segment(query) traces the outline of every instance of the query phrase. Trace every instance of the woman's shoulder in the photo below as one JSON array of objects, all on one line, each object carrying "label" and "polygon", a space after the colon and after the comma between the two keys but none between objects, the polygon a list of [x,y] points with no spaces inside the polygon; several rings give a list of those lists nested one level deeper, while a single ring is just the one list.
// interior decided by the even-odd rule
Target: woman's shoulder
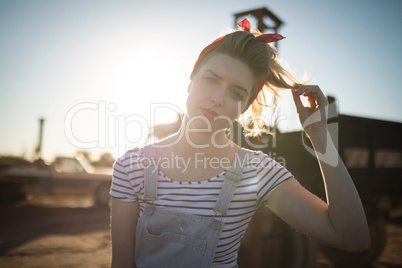
[{"label": "woman's shoulder", "polygon": [[247,158],[247,159],[251,160],[258,159],[270,159],[270,156],[267,154],[261,151],[257,150],[253,150],[242,147],[241,150],[241,151]]},{"label": "woman's shoulder", "polygon": [[283,161],[277,161],[283,159],[277,159],[275,154],[271,152],[265,152],[257,150],[252,150],[244,148],[240,149],[245,153],[247,161],[249,166],[252,166],[258,169],[262,168],[273,167],[271,166],[283,167]]},{"label": "woman's shoulder", "polygon": [[122,166],[128,169],[131,169],[139,165],[140,165],[144,158],[143,147],[136,147],[127,151],[121,156],[118,158],[115,164],[116,165]]}]

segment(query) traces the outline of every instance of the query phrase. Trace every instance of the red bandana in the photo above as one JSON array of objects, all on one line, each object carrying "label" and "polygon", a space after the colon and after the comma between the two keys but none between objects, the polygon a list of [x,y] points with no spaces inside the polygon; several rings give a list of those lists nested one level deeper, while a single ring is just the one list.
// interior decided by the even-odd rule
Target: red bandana
[{"label": "red bandana", "polygon": [[[195,70],[200,63],[206,55],[207,55],[222,44],[224,40],[225,36],[222,36],[209,45],[203,49],[198,58],[195,64],[192,72],[190,77],[192,77]],[[286,38],[279,34],[262,34],[262,35],[255,37],[263,40],[267,43],[275,42],[283,39]],[[237,24],[245,31],[251,32],[250,31],[250,22],[246,19],[245,19]],[[262,89],[265,83],[265,79],[261,79],[259,82],[257,89],[250,103],[252,103]]]}]

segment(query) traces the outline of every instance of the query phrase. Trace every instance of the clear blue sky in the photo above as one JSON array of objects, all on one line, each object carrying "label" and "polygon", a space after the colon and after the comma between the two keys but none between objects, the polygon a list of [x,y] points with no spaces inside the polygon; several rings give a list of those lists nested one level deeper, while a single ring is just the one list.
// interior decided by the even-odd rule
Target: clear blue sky
[{"label": "clear blue sky", "polygon": [[[402,41],[402,0],[359,0],[349,1],[309,0],[237,1],[231,0],[173,1],[112,1],[90,0],[41,1],[0,0],[0,124],[0,153],[31,157],[38,140],[38,118],[45,118],[43,157],[48,160],[59,154],[70,155],[81,147],[93,148],[94,154],[110,150],[116,157],[122,154],[126,148],[142,144],[147,133],[146,126],[151,123],[151,103],[167,103],[164,108],[154,109],[157,123],[173,119],[173,109],[185,111],[186,88],[191,70],[200,50],[235,24],[232,14],[266,6],[285,22],[279,33],[287,37],[279,46],[280,53],[294,75],[300,79],[307,72],[326,94],[335,96],[339,102],[339,113],[402,122],[402,109],[399,103],[402,98],[402,55],[400,48]],[[284,102],[280,111],[288,118],[281,123],[282,130],[293,130],[299,127],[290,97],[284,92]]]}]

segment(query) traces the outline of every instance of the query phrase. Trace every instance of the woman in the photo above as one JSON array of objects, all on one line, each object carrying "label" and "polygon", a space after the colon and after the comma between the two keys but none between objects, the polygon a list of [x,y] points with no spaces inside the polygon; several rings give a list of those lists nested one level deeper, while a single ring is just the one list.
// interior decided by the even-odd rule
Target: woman
[{"label": "woman", "polygon": [[[274,34],[262,35],[258,32],[250,33],[249,23],[246,19],[239,24],[245,31],[236,31],[217,40],[202,51],[191,75],[191,82],[188,89],[187,112],[180,129],[177,133],[155,144],[130,150],[116,162],[111,192],[112,198],[112,267],[236,267],[237,253],[242,237],[253,214],[259,205],[263,203],[296,230],[327,245],[353,252],[363,251],[369,248],[370,238],[365,215],[356,189],[329,136],[326,124],[326,112],[327,100],[318,86],[298,84],[278,63],[275,50],[269,43],[284,38]],[[256,135],[264,129],[261,118],[265,99],[263,87],[274,94],[281,89],[291,89],[300,120],[316,151],[326,189],[328,203],[323,202],[300,185],[290,172],[263,153],[245,150],[229,140],[224,132],[237,119],[242,116],[244,127],[251,129],[252,135]],[[310,106],[306,107],[301,103],[300,95],[307,96]],[[251,122],[244,119],[248,113]]]}]

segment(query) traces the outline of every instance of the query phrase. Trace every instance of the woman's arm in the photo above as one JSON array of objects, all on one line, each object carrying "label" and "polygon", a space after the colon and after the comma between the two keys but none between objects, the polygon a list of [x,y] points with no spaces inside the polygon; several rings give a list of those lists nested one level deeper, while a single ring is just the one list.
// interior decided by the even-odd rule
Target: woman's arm
[{"label": "woman's arm", "polygon": [[[292,89],[294,99],[303,128],[313,144],[319,163],[327,196],[327,204],[306,190],[294,178],[283,183],[272,193],[268,200],[268,207],[295,229],[330,246],[347,251],[355,252],[367,250],[370,245],[370,236],[365,215],[357,190],[332,141],[326,125],[326,112],[328,102],[318,86],[298,86],[297,90]],[[307,96],[311,107],[304,107],[300,100],[300,94]]]},{"label": "woman's arm", "polygon": [[112,252],[112,261],[111,268],[120,268],[127,267],[131,268],[135,267],[135,240],[137,220],[139,213],[139,207],[138,202],[124,202],[114,198],[112,198],[111,207],[111,230]]}]

